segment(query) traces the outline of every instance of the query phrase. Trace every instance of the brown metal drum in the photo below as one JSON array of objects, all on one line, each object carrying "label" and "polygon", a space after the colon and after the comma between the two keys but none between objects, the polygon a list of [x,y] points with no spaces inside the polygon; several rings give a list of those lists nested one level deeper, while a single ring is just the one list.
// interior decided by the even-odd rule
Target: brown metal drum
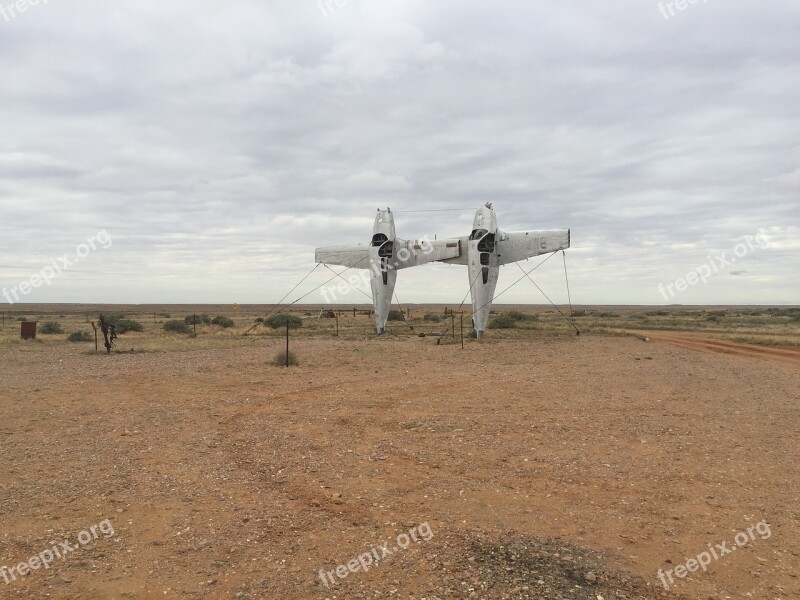
[{"label": "brown metal drum", "polygon": [[21,322],[21,337],[23,340],[36,339],[37,327],[37,322]]}]

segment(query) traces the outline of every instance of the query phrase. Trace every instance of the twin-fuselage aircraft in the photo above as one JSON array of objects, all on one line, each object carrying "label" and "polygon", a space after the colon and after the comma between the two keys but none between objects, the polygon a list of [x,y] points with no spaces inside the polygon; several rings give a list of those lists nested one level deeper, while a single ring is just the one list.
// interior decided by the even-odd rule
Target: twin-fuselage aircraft
[{"label": "twin-fuselage aircraft", "polygon": [[374,223],[372,241],[368,244],[357,244],[320,248],[315,251],[315,259],[317,263],[369,270],[376,322],[377,334],[384,334],[395,286],[398,270],[434,262],[467,265],[473,313],[473,326],[478,338],[482,337],[486,329],[498,279],[500,266],[568,248],[570,244],[570,230],[553,230],[506,232],[498,229],[495,211],[488,203],[477,210],[470,235],[455,239],[406,241],[396,237],[393,214],[390,209],[379,210]]}]

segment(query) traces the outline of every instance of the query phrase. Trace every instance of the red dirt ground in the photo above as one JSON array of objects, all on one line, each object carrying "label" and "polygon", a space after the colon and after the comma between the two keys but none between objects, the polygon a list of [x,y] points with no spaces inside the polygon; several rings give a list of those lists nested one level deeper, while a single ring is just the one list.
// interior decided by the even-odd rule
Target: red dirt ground
[{"label": "red dirt ground", "polygon": [[[0,504],[2,508],[1,565],[12,566],[108,518],[114,525],[114,537],[97,539],[54,564],[0,586],[1,598],[605,598],[658,598],[664,595],[656,570],[670,569],[763,520],[771,533],[710,564],[707,573],[691,573],[673,589],[688,598],[800,598],[799,430],[800,371],[792,354],[655,332],[650,345],[633,338],[599,337],[470,342],[466,347],[433,345],[429,339],[299,340],[295,347],[303,364],[287,370],[266,365],[281,342],[264,339],[262,347],[96,356],[65,346],[30,345],[0,354]],[[426,522],[434,535],[388,557],[368,572],[351,573],[328,590],[317,575]]]}]

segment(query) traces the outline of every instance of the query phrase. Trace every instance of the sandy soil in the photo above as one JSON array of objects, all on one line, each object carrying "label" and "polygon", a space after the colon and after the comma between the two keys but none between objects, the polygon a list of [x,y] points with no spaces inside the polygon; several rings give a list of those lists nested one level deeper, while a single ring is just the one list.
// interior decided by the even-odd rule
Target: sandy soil
[{"label": "sandy soil", "polygon": [[[346,340],[305,339],[296,343],[302,366],[288,370],[267,365],[281,342],[266,339],[251,348],[95,356],[70,346],[20,345],[0,353],[0,507],[0,565],[11,567],[108,518],[115,535],[102,535],[45,568],[0,585],[1,598],[604,598],[800,598],[799,429],[800,370],[791,358],[699,351],[684,340],[584,337],[540,340],[470,342],[465,350],[419,338]],[[683,579],[667,594],[656,575],[680,564],[764,520],[770,529],[769,539],[758,537]],[[392,552],[367,571],[336,578],[335,569],[362,554],[380,555],[384,542]],[[400,550],[397,536],[414,531],[418,541]],[[319,571],[332,571],[337,583],[324,586]]]}]

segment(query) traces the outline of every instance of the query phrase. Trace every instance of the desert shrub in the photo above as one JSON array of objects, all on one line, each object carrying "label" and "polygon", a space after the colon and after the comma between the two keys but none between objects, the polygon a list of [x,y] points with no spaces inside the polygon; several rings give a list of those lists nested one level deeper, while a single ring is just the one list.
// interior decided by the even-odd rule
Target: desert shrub
[{"label": "desert shrub", "polygon": [[235,324],[233,320],[227,317],[223,316],[217,316],[211,320],[211,324],[219,325],[223,328],[229,328],[234,327]]},{"label": "desert shrub", "polygon": [[[276,355],[272,362],[273,365],[278,366],[286,366],[287,359],[286,358],[286,350],[280,350]],[[299,366],[299,361],[295,353],[290,350],[288,356],[289,366]]]},{"label": "desert shrub", "polygon": [[58,322],[46,322],[39,328],[39,332],[43,334],[60,334],[64,332],[61,326]]},{"label": "desert shrub", "polygon": [[67,339],[68,342],[77,343],[86,342],[90,342],[94,339],[89,333],[82,331],[77,331],[70,334]]},{"label": "desert shrub", "polygon": [[510,311],[504,314],[513,319],[514,321],[521,322],[529,321],[530,322],[539,320],[539,317],[536,315],[527,314],[519,311]]},{"label": "desert shrub", "polygon": [[496,317],[490,322],[488,327],[491,329],[508,329],[516,327],[517,323],[532,322],[540,321],[537,315],[526,314],[519,311],[508,311]]},{"label": "desert shrub", "polygon": [[144,328],[142,324],[132,319],[126,319],[124,315],[117,314],[106,316],[106,321],[109,325],[113,325],[117,334],[123,334],[129,331],[143,332]]},{"label": "desert shrub", "polygon": [[334,311],[322,311],[320,315],[320,318],[327,318],[331,319],[336,318],[336,315]]},{"label": "desert shrub", "polygon": [[297,316],[282,313],[282,314],[273,315],[264,321],[264,325],[273,329],[285,328],[288,321],[290,330],[291,329],[299,328],[303,326],[303,322],[301,318]]},{"label": "desert shrub", "polygon": [[423,318],[425,321],[440,322],[442,319],[441,315],[436,314],[432,313],[427,313],[429,314],[425,314]]},{"label": "desert shrub", "polygon": [[257,317],[254,322],[257,323],[262,323],[264,322],[264,318],[262,317]]},{"label": "desert shrub", "polygon": [[517,320],[508,314],[503,314],[496,317],[489,323],[488,327],[491,329],[508,329],[516,327]]},{"label": "desert shrub", "polygon": [[176,320],[171,320],[164,323],[164,330],[170,332],[174,332],[183,334],[187,334],[191,332],[190,328],[184,321]]},{"label": "desert shrub", "polygon": [[402,311],[398,310],[390,310],[388,314],[387,321],[404,321],[405,319]]},{"label": "desert shrub", "polygon": [[128,319],[120,319],[114,323],[116,334],[123,334],[129,332],[129,331],[142,332],[144,331],[144,326],[140,323],[134,320]]},{"label": "desert shrub", "polygon": [[194,325],[196,319],[196,324],[204,324],[206,325],[211,324],[211,319],[209,315],[205,313],[197,315],[190,315],[185,317],[184,322],[188,325]]},{"label": "desert shrub", "polygon": [[574,310],[572,314],[573,317],[583,317],[587,316],[587,311],[585,310]]}]

